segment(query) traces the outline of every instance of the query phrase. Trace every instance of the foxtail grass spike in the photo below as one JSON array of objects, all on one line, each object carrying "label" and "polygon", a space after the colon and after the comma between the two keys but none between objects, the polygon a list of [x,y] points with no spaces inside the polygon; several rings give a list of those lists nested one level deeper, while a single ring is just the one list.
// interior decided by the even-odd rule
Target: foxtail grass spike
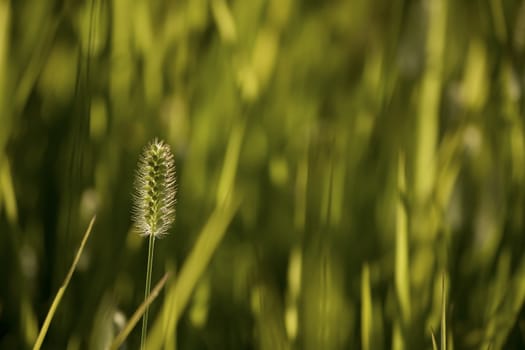
[{"label": "foxtail grass spike", "polygon": [[174,221],[176,196],[176,187],[175,166],[174,157],[168,145],[162,140],[155,139],[145,147],[141,156],[138,162],[138,167],[135,180],[135,191],[133,197],[133,217],[136,227],[141,234],[145,236],[153,235],[156,239],[166,234]]},{"label": "foxtail grass spike", "polygon": [[[162,140],[155,139],[145,147],[139,159],[135,182],[135,191],[133,197],[133,215],[135,226],[142,235],[149,237],[148,253],[144,299],[147,301],[150,293],[155,238],[160,237],[167,233],[174,221],[176,188],[175,167],[174,157],[168,145]],[[141,350],[145,350],[147,331],[149,306],[146,305],[143,317],[141,340]]]}]

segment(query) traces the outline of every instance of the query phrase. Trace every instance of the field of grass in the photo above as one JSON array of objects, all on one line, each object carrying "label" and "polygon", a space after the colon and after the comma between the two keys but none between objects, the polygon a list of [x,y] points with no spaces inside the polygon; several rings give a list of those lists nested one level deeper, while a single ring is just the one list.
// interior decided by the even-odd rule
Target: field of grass
[{"label": "field of grass", "polygon": [[0,0],[0,349],[139,349],[149,242],[133,224],[132,210],[137,162],[144,147],[155,138],[163,139],[174,153],[177,180],[176,213],[168,233],[155,241],[146,349],[376,350],[387,349],[525,349],[525,1],[381,0],[16,0]]}]

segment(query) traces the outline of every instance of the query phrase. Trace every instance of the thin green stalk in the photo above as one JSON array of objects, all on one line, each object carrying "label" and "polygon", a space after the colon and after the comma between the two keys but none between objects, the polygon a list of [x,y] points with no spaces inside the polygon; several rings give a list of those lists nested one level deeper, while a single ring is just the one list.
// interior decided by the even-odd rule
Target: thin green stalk
[{"label": "thin green stalk", "polygon": [[55,297],[46,317],[32,350],[39,350],[41,347],[44,339],[46,335],[52,319],[68,285],[82,253],[84,247],[91,232],[93,225],[95,221],[95,215],[91,220],[87,229],[83,237],[79,248],[73,262],[63,283],[59,289]]},{"label": "thin green stalk", "polygon": [[441,350],[446,350],[447,346],[447,337],[446,316],[447,301],[446,288],[445,274],[443,271],[442,278],[442,305],[441,326]]},{"label": "thin green stalk", "polygon": [[[153,260],[154,247],[155,235],[151,234],[149,237],[148,255],[147,266],[145,293],[144,300],[146,301],[150,293],[151,283],[152,270]],[[144,313],[142,326],[141,345],[141,349],[144,350],[146,347],[146,343],[147,329],[149,309],[149,305],[146,305],[145,311]]]}]

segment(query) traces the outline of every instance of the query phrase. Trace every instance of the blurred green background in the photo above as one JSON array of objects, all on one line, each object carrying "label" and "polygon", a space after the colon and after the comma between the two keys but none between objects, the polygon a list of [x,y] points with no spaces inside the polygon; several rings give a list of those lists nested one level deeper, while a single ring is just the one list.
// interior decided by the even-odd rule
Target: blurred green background
[{"label": "blurred green background", "polygon": [[[135,166],[142,148],[154,137],[165,139],[175,152],[178,182],[176,222],[169,235],[156,243],[153,284],[168,270],[176,272],[151,307],[149,349],[432,349],[432,329],[439,347],[444,324],[448,349],[525,349],[525,128],[523,88],[525,84],[525,1],[367,0],[85,0],[0,0],[0,349],[26,349],[32,346],[54,296],[66,274],[89,220],[96,213],[97,219],[89,241],[48,332],[42,349],[105,349],[143,299],[148,242],[132,229],[130,212]],[[191,270],[181,284],[191,292],[176,325],[162,320],[163,310],[170,310],[175,282],[201,231],[222,238],[203,273]],[[138,349],[140,324],[126,340],[123,349]],[[160,334],[152,328],[168,324]]]}]

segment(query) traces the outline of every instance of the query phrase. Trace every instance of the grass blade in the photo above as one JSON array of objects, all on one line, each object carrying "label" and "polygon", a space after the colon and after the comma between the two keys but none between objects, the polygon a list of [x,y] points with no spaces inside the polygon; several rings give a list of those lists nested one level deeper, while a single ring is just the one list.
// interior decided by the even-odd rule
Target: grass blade
[{"label": "grass blade", "polygon": [[443,273],[442,278],[442,307],[441,328],[441,350],[446,350],[447,344],[447,337],[446,318],[446,312],[447,304],[446,306],[447,300],[445,282],[445,273]]},{"label": "grass blade", "polygon": [[433,350],[437,350],[439,349],[437,343],[434,331],[431,327],[431,334]]},{"label": "grass blade", "polygon": [[409,244],[408,221],[406,206],[402,198],[406,193],[406,184],[405,161],[404,155],[400,154],[398,162],[398,167],[397,184],[398,190],[396,208],[396,222],[395,265],[395,286],[400,308],[402,324],[404,328],[409,322],[411,318],[410,274],[409,269]]},{"label": "grass blade", "polygon": [[372,300],[370,282],[370,275],[369,268],[368,264],[365,264],[362,271],[361,292],[362,299],[361,316],[361,327],[362,349],[365,350],[370,350],[372,341],[371,342],[372,330]]},{"label": "grass blade", "polygon": [[170,275],[168,271],[157,284],[146,300],[139,306],[128,322],[124,328],[117,336],[111,345],[110,349],[115,350],[121,345],[138,322],[146,310],[158,295],[160,291],[164,286],[166,282]]},{"label": "grass blade", "polygon": [[184,264],[178,274],[178,278],[172,290],[168,291],[165,304],[162,309],[161,313],[157,318],[150,332],[147,343],[147,349],[158,349],[164,341],[163,339],[167,329],[173,329],[173,325],[177,322],[189,299],[192,291],[210,261],[212,256],[225,233],[234,215],[239,207],[240,201],[229,201],[222,207],[217,207],[202,230],[190,254],[185,260]]},{"label": "grass blade", "polygon": [[39,350],[47,333],[49,326],[58,306],[69,283],[76,267],[88,238],[91,232],[96,216],[94,216],[91,220],[87,229],[83,237],[77,253],[65,279],[58,291],[49,310],[42,327],[39,333],[36,341],[33,347],[33,350]]}]

